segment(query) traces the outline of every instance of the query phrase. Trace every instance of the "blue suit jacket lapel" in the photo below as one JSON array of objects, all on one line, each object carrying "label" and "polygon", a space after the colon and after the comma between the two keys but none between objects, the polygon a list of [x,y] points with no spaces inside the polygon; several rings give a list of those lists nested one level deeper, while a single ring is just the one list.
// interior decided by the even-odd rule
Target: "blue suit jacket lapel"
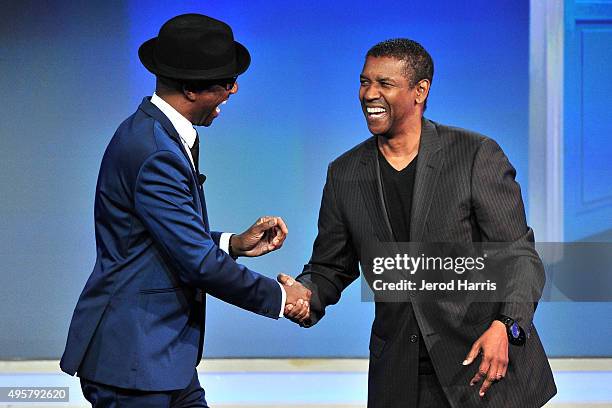
[{"label": "blue suit jacket lapel", "polygon": [[[181,151],[189,163],[190,161],[189,156],[182,142],[178,133],[170,121],[155,105],[151,103],[149,97],[145,97],[139,107],[142,111],[153,118],[160,123],[170,138],[174,139],[177,143]],[[193,176],[193,180],[196,180],[197,189],[202,211],[202,217],[206,230],[210,232],[209,220],[208,220],[206,204],[203,189],[197,182],[198,176],[192,166],[190,166],[191,171]]]}]

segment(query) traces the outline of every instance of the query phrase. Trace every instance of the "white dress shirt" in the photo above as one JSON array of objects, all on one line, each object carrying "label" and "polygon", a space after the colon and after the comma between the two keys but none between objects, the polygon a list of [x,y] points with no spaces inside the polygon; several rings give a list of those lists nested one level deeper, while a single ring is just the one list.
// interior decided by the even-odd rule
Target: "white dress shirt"
[{"label": "white dress shirt", "polygon": [[[194,161],[191,155],[191,149],[196,141],[197,132],[190,121],[183,116],[169,104],[153,92],[150,102],[158,107],[163,114],[168,118],[179,135],[180,139],[184,146],[193,168],[195,169]],[[225,232],[220,235],[219,248],[229,254],[230,237],[234,234]],[[277,282],[279,284],[282,293],[281,306],[279,317],[284,317],[284,308],[286,301],[286,292],[282,285]]]}]

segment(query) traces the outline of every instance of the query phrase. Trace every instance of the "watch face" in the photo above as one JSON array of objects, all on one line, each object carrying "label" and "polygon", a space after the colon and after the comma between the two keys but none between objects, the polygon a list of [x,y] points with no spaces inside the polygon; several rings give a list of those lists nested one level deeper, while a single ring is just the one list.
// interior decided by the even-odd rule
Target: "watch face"
[{"label": "watch face", "polygon": [[517,338],[519,337],[520,333],[520,329],[517,323],[515,322],[510,328],[510,330],[512,337]]}]

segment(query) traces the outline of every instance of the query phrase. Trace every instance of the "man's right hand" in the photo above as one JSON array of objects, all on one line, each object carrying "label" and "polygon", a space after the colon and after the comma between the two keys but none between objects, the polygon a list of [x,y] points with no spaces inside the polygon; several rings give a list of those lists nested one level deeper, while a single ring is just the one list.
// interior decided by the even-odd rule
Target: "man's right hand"
[{"label": "man's right hand", "polygon": [[286,292],[286,300],[284,312],[284,316],[289,319],[295,321],[302,322],[310,317],[310,301],[312,292],[290,276],[280,273],[277,278],[278,282],[282,284]]}]

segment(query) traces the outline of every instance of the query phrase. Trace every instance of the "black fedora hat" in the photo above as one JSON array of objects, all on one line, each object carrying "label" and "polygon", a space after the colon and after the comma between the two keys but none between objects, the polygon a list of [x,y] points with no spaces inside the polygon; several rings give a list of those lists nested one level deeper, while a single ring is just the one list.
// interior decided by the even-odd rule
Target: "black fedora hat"
[{"label": "black fedora hat", "polygon": [[238,76],[247,70],[251,59],[248,50],[234,39],[232,29],[225,23],[202,14],[183,14],[170,19],[161,27],[158,36],[147,41],[141,45],[138,52],[141,62],[153,74],[175,79],[194,80],[211,80]]}]

